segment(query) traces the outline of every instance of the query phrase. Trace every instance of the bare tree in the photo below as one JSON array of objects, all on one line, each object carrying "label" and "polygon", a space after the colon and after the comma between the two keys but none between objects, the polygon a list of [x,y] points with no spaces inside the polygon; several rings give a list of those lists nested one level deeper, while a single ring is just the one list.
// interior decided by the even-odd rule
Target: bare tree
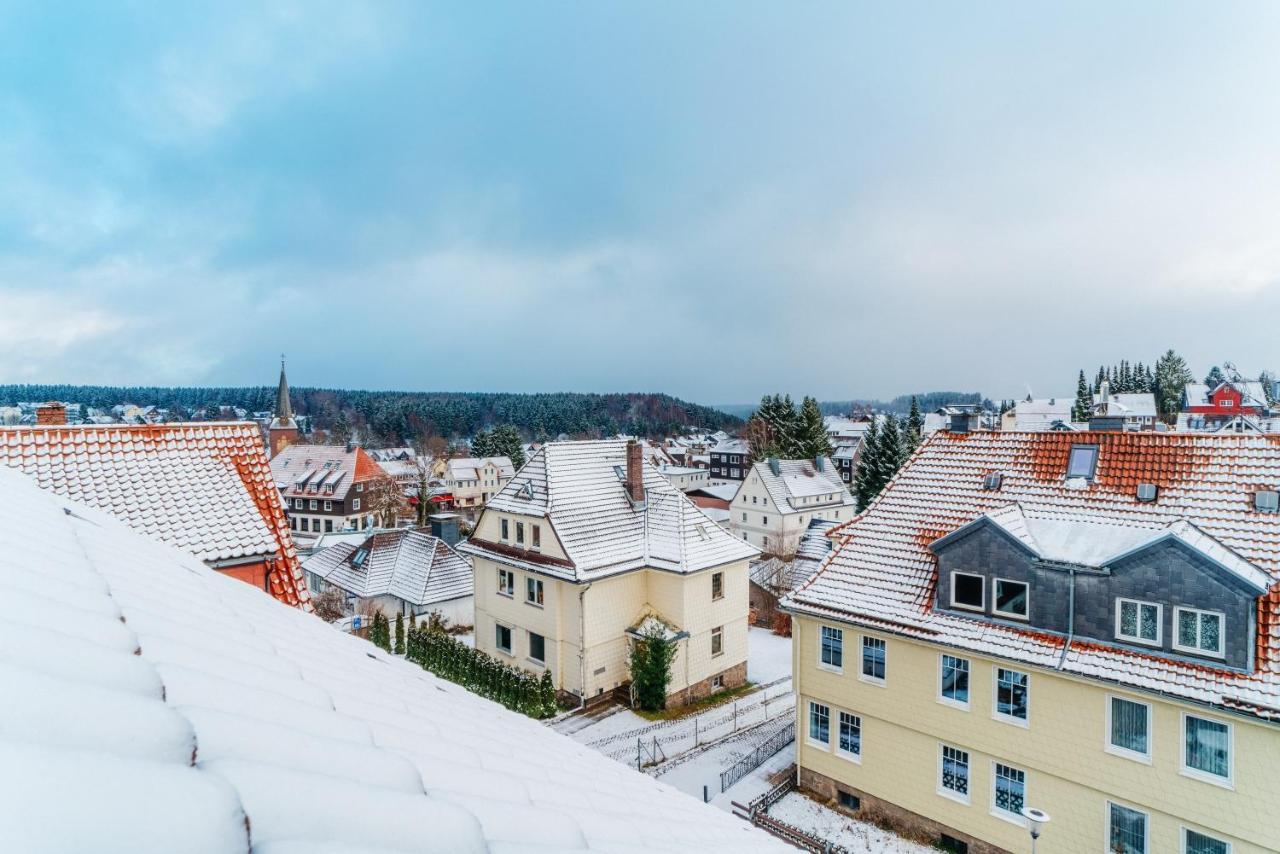
[{"label": "bare tree", "polygon": [[383,475],[374,480],[367,489],[369,493],[369,506],[379,527],[394,528],[400,514],[407,507],[407,501],[399,484],[389,476]]},{"label": "bare tree", "polygon": [[316,615],[327,622],[338,620],[346,615],[347,602],[345,593],[339,588],[330,585],[324,592],[312,597],[312,601]]}]

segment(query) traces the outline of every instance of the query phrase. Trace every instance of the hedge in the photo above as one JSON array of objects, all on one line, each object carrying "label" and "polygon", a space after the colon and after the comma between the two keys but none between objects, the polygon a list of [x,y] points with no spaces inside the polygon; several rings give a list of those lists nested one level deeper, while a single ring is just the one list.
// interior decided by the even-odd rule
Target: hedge
[{"label": "hedge", "polygon": [[448,634],[422,626],[413,628],[408,633],[407,658],[440,677],[456,683],[473,692],[534,718],[546,718],[557,712],[555,691],[550,672],[545,669],[540,677],[502,662],[465,644]]}]

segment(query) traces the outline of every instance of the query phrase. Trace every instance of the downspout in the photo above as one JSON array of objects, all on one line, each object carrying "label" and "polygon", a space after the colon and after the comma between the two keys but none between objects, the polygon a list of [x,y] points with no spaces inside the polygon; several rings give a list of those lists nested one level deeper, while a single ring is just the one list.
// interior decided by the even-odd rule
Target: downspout
[{"label": "downspout", "polygon": [[579,591],[580,629],[580,635],[579,642],[581,703],[580,708],[585,708],[587,696],[585,632],[585,594],[590,588],[592,584],[588,583]]},{"label": "downspout", "polygon": [[1056,668],[1058,670],[1062,670],[1074,636],[1074,615],[1075,581],[1076,577],[1074,565],[1068,567],[1070,581],[1069,586],[1068,629],[1062,653]]}]

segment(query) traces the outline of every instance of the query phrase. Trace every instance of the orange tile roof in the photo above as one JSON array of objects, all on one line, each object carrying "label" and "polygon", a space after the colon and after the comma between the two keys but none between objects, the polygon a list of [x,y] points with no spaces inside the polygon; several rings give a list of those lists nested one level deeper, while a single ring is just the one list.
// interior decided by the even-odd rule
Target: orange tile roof
[{"label": "orange tile roof", "polygon": [[[1258,513],[1253,506],[1254,491],[1280,489],[1280,436],[1253,434],[1002,432],[951,433],[943,431],[926,440],[870,508],[830,533],[838,546],[810,581],[786,601],[794,610],[846,618],[927,639],[1238,709],[1280,720],[1280,584],[1259,599],[1255,672],[1242,674],[1075,640],[1064,654],[1064,637],[956,617],[933,609],[937,564],[928,544],[983,515],[1016,502],[1028,516],[1057,521],[1097,522],[1156,530],[1184,519],[1280,583],[1280,514]],[[1072,444],[1100,445],[1094,479],[1068,483],[1065,474]],[[1137,501],[1136,486],[1152,482],[1160,490],[1154,503]],[[983,477],[993,471],[1003,474],[1000,490],[983,490]]]},{"label": "orange tile roof", "polygon": [[215,565],[256,559],[268,561],[270,594],[285,603],[310,610],[310,600],[279,492],[275,485],[257,425],[248,421],[173,424],[0,427],[0,462],[34,477],[41,487],[112,513],[134,527]]}]

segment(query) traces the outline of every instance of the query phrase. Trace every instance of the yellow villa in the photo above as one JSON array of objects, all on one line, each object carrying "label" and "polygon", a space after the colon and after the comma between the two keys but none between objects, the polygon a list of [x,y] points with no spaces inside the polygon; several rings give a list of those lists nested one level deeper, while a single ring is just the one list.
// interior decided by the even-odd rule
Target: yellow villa
[{"label": "yellow villa", "polygon": [[973,432],[961,418],[925,442],[876,501],[853,521],[833,530],[835,549],[812,579],[782,603],[794,617],[798,784],[841,809],[895,824],[952,852],[1027,851],[1031,845],[1025,810],[1035,807],[1051,816],[1038,841],[1038,854],[1253,854],[1280,850],[1280,812],[1274,809],[1280,761],[1280,436],[1125,432]]},{"label": "yellow villa", "polygon": [[642,456],[640,445],[621,441],[548,442],[487,504],[469,541],[458,548],[474,561],[476,647],[484,652],[537,673],[549,669],[558,690],[589,702],[629,685],[630,644],[650,627],[661,627],[677,644],[667,702],[679,704],[746,682],[748,621],[748,563],[759,551],[727,534]]}]

